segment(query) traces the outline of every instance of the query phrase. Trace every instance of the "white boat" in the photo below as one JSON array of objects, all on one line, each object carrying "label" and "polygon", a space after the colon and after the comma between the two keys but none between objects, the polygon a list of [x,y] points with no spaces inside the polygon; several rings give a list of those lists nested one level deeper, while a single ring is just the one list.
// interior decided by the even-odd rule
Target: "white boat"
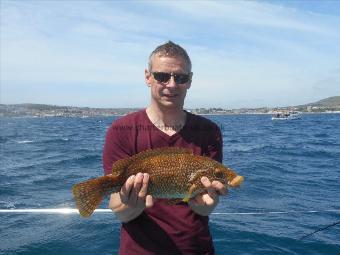
[{"label": "white boat", "polygon": [[291,111],[289,112],[279,112],[275,113],[272,117],[272,120],[290,120],[299,119],[301,118],[301,114],[299,112]]}]

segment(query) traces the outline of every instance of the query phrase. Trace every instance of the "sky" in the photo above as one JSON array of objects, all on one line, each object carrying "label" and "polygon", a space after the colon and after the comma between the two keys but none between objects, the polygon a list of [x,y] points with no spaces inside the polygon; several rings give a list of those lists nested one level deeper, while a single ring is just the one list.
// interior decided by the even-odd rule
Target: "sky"
[{"label": "sky", "polygon": [[116,108],[121,107],[146,107],[150,101],[150,92],[144,81],[144,73],[150,53],[159,45],[171,40],[185,48],[192,60],[193,81],[185,102],[185,108],[218,107],[230,109],[249,107],[269,107],[297,105],[314,102],[327,97],[340,95],[340,1],[278,1],[167,1],[163,0],[155,1],[36,1],[24,0],[16,1],[0,0],[0,104],[34,103],[60,105]]}]

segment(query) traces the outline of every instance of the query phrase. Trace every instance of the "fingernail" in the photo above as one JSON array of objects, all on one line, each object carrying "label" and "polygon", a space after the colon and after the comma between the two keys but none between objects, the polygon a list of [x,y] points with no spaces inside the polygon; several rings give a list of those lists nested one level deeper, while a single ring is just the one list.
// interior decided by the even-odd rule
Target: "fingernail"
[{"label": "fingernail", "polygon": [[208,178],[206,177],[202,177],[201,180],[203,182],[207,182],[208,180]]}]

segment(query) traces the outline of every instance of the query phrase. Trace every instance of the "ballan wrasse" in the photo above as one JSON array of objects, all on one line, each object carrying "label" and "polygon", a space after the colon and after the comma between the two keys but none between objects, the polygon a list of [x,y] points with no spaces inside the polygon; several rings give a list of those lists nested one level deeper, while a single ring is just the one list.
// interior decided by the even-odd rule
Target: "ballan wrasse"
[{"label": "ballan wrasse", "polygon": [[150,178],[148,186],[148,193],[155,198],[164,198],[168,199],[170,205],[181,201],[188,202],[190,198],[206,190],[201,182],[201,177],[206,176],[211,181],[217,180],[226,185],[232,187],[237,187],[242,183],[244,178],[238,175],[232,170],[218,162],[208,157],[195,155],[189,149],[172,147],[165,147],[141,152],[131,157],[116,161],[112,167],[112,174],[93,179],[74,185],[73,192],[77,207],[81,215],[85,217],[89,217],[102,201],[105,196],[115,192],[119,192],[121,188],[129,176],[134,175],[140,172],[149,174]]}]

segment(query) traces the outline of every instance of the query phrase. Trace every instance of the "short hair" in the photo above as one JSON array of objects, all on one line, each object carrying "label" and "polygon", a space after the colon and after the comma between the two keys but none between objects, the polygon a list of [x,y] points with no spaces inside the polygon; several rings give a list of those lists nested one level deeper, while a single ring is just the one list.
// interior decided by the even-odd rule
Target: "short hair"
[{"label": "short hair", "polygon": [[180,46],[181,45],[176,44],[169,40],[169,41],[164,44],[160,45],[150,54],[149,58],[148,67],[150,72],[152,68],[152,58],[157,55],[161,57],[182,57],[183,59],[186,63],[189,70],[190,72],[192,67],[190,58],[187,53],[185,49]]}]

